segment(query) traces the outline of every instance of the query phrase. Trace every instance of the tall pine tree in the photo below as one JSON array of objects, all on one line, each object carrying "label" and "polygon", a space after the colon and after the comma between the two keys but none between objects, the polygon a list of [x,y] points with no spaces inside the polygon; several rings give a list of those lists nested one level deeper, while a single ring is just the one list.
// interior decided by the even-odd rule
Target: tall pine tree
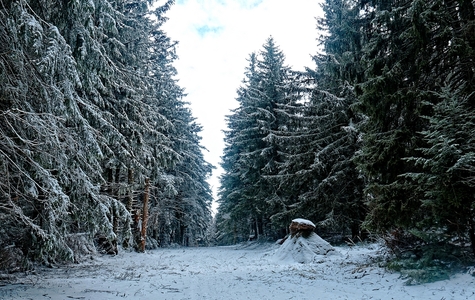
[{"label": "tall pine tree", "polygon": [[220,202],[218,230],[223,230],[227,237],[226,242],[247,239],[249,235],[258,238],[269,235],[276,231],[271,227],[269,218],[271,214],[269,202],[276,196],[277,189],[265,176],[277,174],[280,157],[277,145],[272,137],[273,132],[285,125],[279,117],[277,111],[279,104],[284,104],[287,100],[287,82],[290,69],[284,65],[284,55],[275,44],[273,38],[269,38],[263,46],[263,50],[257,55],[251,54],[244,84],[238,91],[238,98],[239,106],[228,119],[228,129],[225,140],[226,144],[222,164],[224,173],[221,179]]},{"label": "tall pine tree", "polygon": [[363,147],[358,156],[358,164],[368,181],[365,192],[369,213],[365,223],[369,228],[380,231],[394,228],[432,230],[431,232],[443,232],[452,236],[469,236],[473,242],[473,204],[469,173],[463,173],[471,168],[471,139],[463,134],[471,125],[470,113],[472,109],[474,73],[473,69],[474,29],[474,1],[359,1],[361,27],[365,40],[364,55],[361,62],[366,70],[364,82],[359,85],[357,107],[367,118],[359,125],[363,138]]},{"label": "tall pine tree", "polygon": [[[5,229],[0,234],[0,250],[7,245],[16,244],[7,255],[51,263],[66,259],[79,259],[82,250],[93,248],[92,239],[98,235],[113,244],[122,242],[130,247],[132,224],[131,214],[137,212],[145,193],[145,182],[151,182],[151,193],[164,193],[167,189],[181,192],[188,203],[183,212],[191,216],[186,222],[192,239],[203,234],[209,217],[209,188],[205,179],[211,167],[203,160],[197,134],[200,130],[182,101],[183,94],[173,77],[176,71],[171,65],[175,58],[174,45],[160,28],[166,19],[164,15],[174,1],[168,1],[154,11],[150,10],[152,1],[109,1],[103,0],[62,2],[43,0],[2,1],[0,28],[1,49],[0,64],[0,115],[2,119],[0,126],[0,169],[4,175],[0,183],[0,218]],[[180,180],[172,181],[170,187],[161,183],[173,173],[181,173]],[[175,105],[179,108],[179,115],[166,112]]]},{"label": "tall pine tree", "polygon": [[277,139],[285,156],[284,162],[280,167],[279,175],[273,177],[279,181],[282,197],[281,211],[272,217],[288,223],[289,219],[299,216],[314,220],[322,230],[341,233],[351,232],[353,236],[359,235],[361,224],[365,216],[365,210],[362,199],[363,179],[352,160],[359,148],[357,124],[361,118],[352,107],[356,100],[355,87],[363,77],[363,70],[358,62],[362,55],[362,39],[358,21],[359,9],[354,5],[354,1],[329,1],[323,7],[326,16],[318,22],[319,28],[324,34],[320,39],[323,51],[315,56],[316,69],[300,76],[301,88],[297,89],[305,95],[303,104],[299,106],[287,106],[282,109],[289,116],[288,132],[280,132]]},{"label": "tall pine tree", "polygon": [[357,161],[367,180],[365,193],[369,211],[366,224],[370,229],[382,231],[397,226],[411,226],[414,219],[424,212],[419,209],[421,194],[417,192],[417,184],[406,177],[400,175],[417,170],[416,166],[405,158],[414,154],[423,143],[418,133],[425,128],[427,122],[421,116],[423,111],[429,112],[424,103],[431,100],[431,95],[425,92],[427,80],[422,75],[428,61],[426,41],[416,31],[419,19],[423,14],[417,8],[421,1],[360,1],[360,7],[363,12],[360,17],[363,23],[361,28],[365,38],[365,45],[362,63],[366,70],[364,82],[360,84],[358,108],[366,117],[359,127],[363,134],[362,150],[358,156]]}]

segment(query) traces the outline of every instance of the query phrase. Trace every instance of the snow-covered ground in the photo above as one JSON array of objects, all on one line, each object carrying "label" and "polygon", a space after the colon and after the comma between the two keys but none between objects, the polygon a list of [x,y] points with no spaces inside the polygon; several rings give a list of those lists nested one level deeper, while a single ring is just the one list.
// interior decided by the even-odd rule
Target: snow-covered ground
[{"label": "snow-covered ground", "polygon": [[377,244],[363,247],[335,247],[333,254],[325,256],[317,256],[315,260],[306,264],[296,263],[290,260],[280,261],[275,254],[278,245],[250,244],[230,247],[188,248],[174,248],[149,251],[143,254],[123,252],[116,256],[99,256],[88,262],[65,267],[39,270],[34,274],[17,277],[17,282],[0,287],[0,299],[142,299],[221,299],[378,299],[475,299],[475,277],[468,274],[458,274],[449,280],[428,284],[409,286],[405,285],[399,274],[389,272],[379,267],[377,263],[380,253]]}]

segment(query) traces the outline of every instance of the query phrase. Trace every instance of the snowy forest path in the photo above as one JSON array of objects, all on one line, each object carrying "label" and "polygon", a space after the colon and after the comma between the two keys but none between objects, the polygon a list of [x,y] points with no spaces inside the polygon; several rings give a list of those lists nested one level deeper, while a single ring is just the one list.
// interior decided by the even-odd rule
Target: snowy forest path
[{"label": "snowy forest path", "polygon": [[174,299],[315,299],[472,299],[475,295],[475,278],[467,274],[461,274],[451,280],[416,286],[406,286],[398,273],[390,273],[377,265],[381,255],[377,247],[336,247],[337,254],[319,257],[314,263],[305,264],[277,261],[273,255],[277,245],[252,244],[245,247],[171,248],[148,251],[143,254],[123,252],[116,256],[99,256],[88,262],[61,268],[40,269],[34,273],[18,277],[16,283],[0,287],[0,299],[32,299],[36,300],[49,299],[57,300],[78,299],[90,300],[95,299],[139,299],[143,300]]}]

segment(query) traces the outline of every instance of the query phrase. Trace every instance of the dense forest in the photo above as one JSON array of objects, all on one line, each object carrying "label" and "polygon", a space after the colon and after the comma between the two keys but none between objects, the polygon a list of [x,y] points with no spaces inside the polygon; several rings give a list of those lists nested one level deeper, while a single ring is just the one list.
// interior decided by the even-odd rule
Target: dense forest
[{"label": "dense forest", "polygon": [[272,240],[284,236],[292,218],[301,217],[317,222],[317,232],[330,238],[350,237],[353,242],[373,234],[383,237],[389,246],[403,251],[407,244],[422,250],[435,245],[440,249],[463,249],[475,253],[475,114],[475,0],[328,0],[323,3],[324,17],[316,21],[321,49],[313,55],[315,66],[307,68],[307,72],[295,72],[285,65],[285,56],[272,37],[267,40],[260,51],[249,56],[247,68],[236,98],[240,105],[227,116],[226,144],[222,160],[223,173],[218,201],[220,205],[216,220],[218,244],[234,243],[250,239]]},{"label": "dense forest", "polygon": [[99,0],[83,1],[19,0],[11,1],[1,0],[0,5],[0,203],[0,269],[26,268],[33,261],[49,264],[79,259],[95,249],[114,254],[120,247],[142,251],[148,248],[171,245],[195,245],[204,243],[211,218],[210,208],[212,197],[207,180],[213,167],[204,160],[199,135],[201,130],[184,100],[184,92],[174,78],[175,43],[160,28],[166,20],[164,15],[174,2],[170,1],[155,9],[152,5],[155,1],[137,0]]},{"label": "dense forest", "polygon": [[213,224],[210,210],[212,195],[207,179],[214,167],[204,160],[199,134],[201,130],[185,101],[185,92],[175,79],[175,44],[161,28],[174,1],[170,0],[157,8],[152,0],[0,0],[0,269],[12,271],[27,268],[33,262],[48,264],[79,260],[96,249],[112,254],[121,249],[143,250],[168,245],[196,246],[210,243],[229,244],[250,240],[273,241],[286,235],[290,221],[297,217],[315,221],[318,233],[330,239],[348,238],[353,241],[378,234],[393,250],[434,245],[452,252],[454,248],[475,253],[475,56],[475,0],[323,0],[324,17],[315,22],[320,45],[313,55],[315,65],[299,72],[286,65],[284,52],[270,36],[259,51],[250,54],[241,86],[237,90],[238,107],[226,115],[225,146],[221,164],[224,170],[218,197],[219,209]]}]

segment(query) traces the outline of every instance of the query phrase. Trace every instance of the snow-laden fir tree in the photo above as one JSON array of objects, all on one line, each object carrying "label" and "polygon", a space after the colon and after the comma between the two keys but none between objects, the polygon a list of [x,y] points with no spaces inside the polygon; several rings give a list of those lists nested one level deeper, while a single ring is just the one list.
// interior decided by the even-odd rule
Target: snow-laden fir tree
[{"label": "snow-laden fir tree", "polygon": [[160,103],[160,112],[170,120],[171,125],[167,131],[172,141],[171,148],[180,155],[179,161],[172,167],[164,168],[163,173],[157,185],[156,198],[152,204],[151,215],[151,223],[149,227],[150,236],[160,245],[164,246],[174,244],[193,246],[206,243],[207,233],[208,228],[211,224],[211,212],[210,208],[212,199],[211,190],[206,180],[210,175],[213,167],[205,161],[202,153],[203,149],[200,145],[201,138],[199,134],[202,129],[192,116],[190,110],[182,100],[174,94],[175,101],[165,101]]},{"label": "snow-laden fir tree", "polygon": [[[101,1],[84,3],[80,1],[68,3],[58,14],[56,22],[61,23],[64,17],[70,23],[63,27],[64,35],[68,37],[75,56],[83,85],[81,90],[83,94],[82,105],[78,105],[81,113],[96,131],[96,139],[100,142],[102,171],[101,186],[102,197],[108,197],[105,203],[98,203],[98,207],[105,206],[100,210],[103,214],[108,211],[107,217],[110,222],[97,222],[97,216],[89,214],[81,216],[90,224],[102,224],[103,228],[93,230],[115,243],[117,238],[125,240],[125,245],[130,244],[126,240],[130,239],[130,213],[136,213],[140,203],[133,203],[134,194],[139,197],[144,188],[145,178],[150,178],[152,185],[156,183],[160,175],[159,169],[172,164],[179,156],[169,148],[171,141],[164,135],[164,129],[168,124],[166,118],[158,113],[157,87],[151,77],[158,62],[154,54],[168,48],[170,43],[166,40],[155,41],[153,35],[163,21],[163,13],[170,7],[170,1],[155,11],[155,20],[149,8],[149,1]],[[170,58],[165,56],[159,59],[166,60]],[[120,228],[125,229],[122,236]],[[127,208],[125,216],[123,207]]]},{"label": "snow-laden fir tree", "polygon": [[428,60],[428,46],[424,36],[419,34],[417,25],[422,12],[417,9],[421,1],[358,1],[362,12],[359,16],[360,22],[360,29],[365,38],[364,53],[362,61],[366,77],[359,87],[357,109],[365,115],[365,120],[358,125],[362,133],[362,149],[359,153],[356,160],[367,180],[365,191],[369,212],[365,223],[371,230],[385,230],[394,226],[408,226],[419,213],[425,213],[419,210],[421,194],[417,192],[416,184],[406,177],[401,177],[404,173],[417,170],[413,163],[403,158],[413,155],[418,147],[422,146],[423,142],[418,132],[424,129],[427,123],[421,116],[422,111],[431,112],[424,105],[425,101],[431,101],[432,96],[424,91],[433,79],[430,73],[424,73]]},{"label": "snow-laden fir tree", "polygon": [[414,157],[410,159],[422,166],[423,171],[419,173],[409,173],[405,175],[419,182],[419,189],[425,194],[421,201],[421,208],[427,211],[426,217],[418,221],[418,228],[439,231],[436,238],[447,243],[454,241],[463,245],[467,240],[471,245],[472,251],[475,255],[475,200],[473,196],[475,184],[474,170],[475,164],[475,139],[471,133],[475,130],[475,118],[474,107],[470,103],[471,97],[463,92],[465,86],[461,86],[457,90],[447,87],[437,94],[441,101],[433,106],[434,115],[429,118],[429,126],[422,134],[428,145],[421,149],[421,157]]},{"label": "snow-laden fir tree", "polygon": [[[227,125],[228,129],[225,133],[225,141],[226,145],[223,153],[221,165],[224,171],[220,179],[221,184],[219,194],[219,210],[216,217],[218,226],[217,231],[218,240],[222,240],[225,243],[234,243],[244,240],[249,233],[249,217],[247,212],[251,210],[248,203],[243,204],[242,197],[244,188],[246,184],[246,180],[243,176],[241,164],[243,164],[241,154],[246,152],[248,147],[247,143],[261,143],[263,136],[257,134],[256,130],[252,130],[255,125],[253,120],[248,117],[244,109],[252,105],[251,99],[257,99],[257,93],[249,87],[257,85],[256,66],[256,56],[254,53],[249,56],[249,65],[246,70],[245,77],[243,81],[244,86],[240,87],[237,92],[240,105],[238,109],[233,110],[231,115],[227,116]],[[257,138],[252,138],[253,133]]]},{"label": "snow-laden fir tree", "polygon": [[265,177],[277,173],[279,163],[281,159],[275,142],[272,136],[273,132],[284,126],[277,113],[278,105],[283,104],[287,101],[288,79],[290,69],[284,64],[284,55],[275,44],[273,38],[269,38],[258,55],[251,54],[249,60],[249,66],[246,71],[244,85],[239,88],[237,100],[239,105],[228,118],[228,129],[225,133],[225,139],[226,145],[222,159],[222,165],[224,172],[221,178],[221,187],[219,195],[219,201],[220,205],[217,225],[224,242],[235,242],[246,240],[250,236],[257,239],[263,236],[275,234],[275,230],[271,226],[269,218],[271,214],[269,201],[276,196],[277,188]]},{"label": "snow-laden fir tree", "polygon": [[[356,99],[355,86],[364,74],[358,62],[361,56],[362,39],[361,34],[354,22],[359,22],[355,17],[359,12],[352,1],[329,1],[323,5],[325,17],[319,21],[319,29],[325,33],[320,39],[323,51],[315,56],[316,69],[301,75],[294,83],[295,89],[305,96],[298,106],[284,106],[281,111],[288,117],[286,132],[276,132],[276,139],[280,149],[285,153],[285,158],[279,169],[279,174],[273,178],[278,181],[282,196],[279,212],[273,216],[273,220],[280,220],[284,224],[296,216],[300,216],[316,221],[320,231],[325,230],[333,233],[359,235],[360,227],[365,215],[364,205],[362,199],[363,180],[352,160],[359,147],[356,125],[361,118],[351,107]],[[296,89],[298,81],[301,88]]]},{"label": "snow-laden fir tree", "polygon": [[[164,105],[170,107],[183,96],[181,90],[172,78],[176,71],[170,66],[174,58],[174,45],[159,28],[166,19],[163,15],[174,1],[169,1],[154,11],[150,11],[151,1],[108,1],[104,0],[59,2],[58,1],[2,1],[0,31],[1,46],[0,69],[0,112],[2,120],[0,127],[0,168],[3,175],[0,185],[0,217],[4,225],[0,234],[0,249],[7,251],[11,257],[27,258],[50,263],[60,260],[78,258],[78,254],[93,251],[92,238],[99,236],[114,244],[123,241],[125,246],[131,246],[131,214],[137,211],[144,188],[144,179],[149,177],[153,191],[165,189],[160,184],[182,157],[177,151],[184,150],[171,141],[184,132],[170,130],[173,125],[159,108]],[[197,158],[194,164],[189,166],[188,173],[206,174],[209,168],[196,151],[199,142],[193,134],[198,131],[194,122],[185,120],[191,150]],[[198,229],[193,227],[199,222],[188,222],[194,231],[203,232],[202,224],[207,217],[206,205],[197,204],[189,210],[200,216]],[[203,177],[199,183],[206,188]],[[189,118],[189,111],[183,118]]]},{"label": "snow-laden fir tree", "polygon": [[[164,246],[172,244],[191,246],[206,243],[206,232],[211,224],[211,207],[212,195],[207,179],[210,175],[213,167],[205,161],[202,152],[206,150],[200,145],[201,139],[199,135],[202,129],[193,117],[187,103],[183,101],[185,94],[174,78],[178,74],[172,64],[176,58],[175,47],[176,42],[172,42],[162,30],[156,29],[150,33],[153,41],[150,50],[152,63],[149,69],[150,75],[153,79],[153,89],[152,106],[155,110],[156,124],[160,124],[160,131],[163,135],[163,140],[157,140],[154,156],[161,157],[161,162],[153,172],[152,177],[156,178],[156,187],[153,192],[153,198],[151,204],[151,221],[148,229],[152,247],[154,244]],[[158,25],[164,22],[163,13],[167,11],[172,2],[170,0],[167,4],[157,9],[155,13]],[[169,142],[163,144],[168,138]]]},{"label": "snow-laden fir tree", "polygon": [[[2,177],[0,185],[0,217],[2,221],[2,230],[0,236],[0,249],[13,245],[17,247],[21,257],[27,255],[36,259],[47,261],[72,258],[73,254],[67,243],[69,228],[74,225],[70,222],[69,212],[74,208],[74,201],[67,192],[73,188],[85,191],[97,191],[83,174],[87,172],[92,179],[101,175],[97,172],[99,161],[93,156],[99,152],[94,142],[83,144],[79,142],[81,135],[91,133],[90,127],[83,123],[77,131],[72,129],[64,117],[67,112],[67,103],[76,96],[75,88],[80,86],[76,65],[69,47],[56,26],[40,19],[28,2],[24,1],[8,2],[1,8],[1,30],[0,98],[1,103],[0,156]],[[85,152],[90,145],[90,159],[70,159],[68,154]]]},{"label": "snow-laden fir tree", "polygon": [[[362,62],[366,77],[357,88],[358,101],[356,107],[365,117],[358,127],[362,134],[362,148],[356,160],[367,181],[365,192],[368,213],[365,223],[366,228],[381,232],[395,228],[435,233],[427,241],[438,241],[446,243],[454,237],[473,240],[472,187],[465,181],[470,176],[461,171],[470,168],[471,139],[463,134],[470,126],[470,112],[472,108],[474,73],[473,62],[475,42],[473,32],[475,16],[474,1],[450,1],[357,1],[357,5],[361,11],[359,27],[364,37]],[[447,123],[449,116],[454,117],[451,123]],[[454,114],[461,114],[456,119]],[[463,114],[461,108],[466,108]]]},{"label": "snow-laden fir tree", "polygon": [[475,39],[473,35],[473,29],[475,25],[475,1],[447,1],[440,3],[414,3],[412,7],[414,14],[420,15],[412,31],[414,36],[424,41],[419,43],[428,47],[424,54],[428,57],[421,76],[425,85],[418,88],[425,88],[432,98],[432,102],[427,102],[430,114],[426,113],[428,122],[421,134],[425,142],[416,154],[407,161],[416,163],[423,170],[407,173],[406,177],[417,181],[417,187],[423,195],[420,200],[421,209],[424,213],[423,218],[419,218],[413,226],[420,230],[432,232],[426,240],[439,242],[443,241],[443,245],[458,245],[471,244],[472,251],[475,255],[475,221],[473,191],[473,153],[475,152],[472,137],[474,109],[474,75]]}]

